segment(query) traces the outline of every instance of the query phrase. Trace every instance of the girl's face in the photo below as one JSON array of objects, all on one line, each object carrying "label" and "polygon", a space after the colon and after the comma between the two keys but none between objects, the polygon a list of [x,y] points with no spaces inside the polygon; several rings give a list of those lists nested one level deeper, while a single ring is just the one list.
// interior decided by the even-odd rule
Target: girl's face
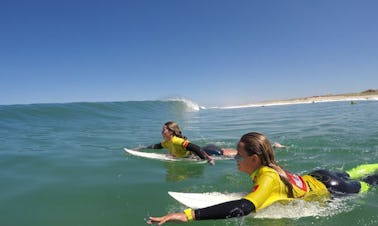
[{"label": "girl's face", "polygon": [[173,136],[173,132],[170,130],[168,128],[165,124],[162,129],[162,133],[161,131],[163,139],[167,141],[171,140],[172,136]]},{"label": "girl's face", "polygon": [[237,154],[235,157],[236,162],[237,160],[238,169],[239,171],[244,172],[250,175],[251,174],[258,168],[261,166],[260,160],[258,156],[255,154],[254,154],[251,156],[248,155],[248,153],[245,148],[245,144],[243,142],[239,142],[237,146]]}]

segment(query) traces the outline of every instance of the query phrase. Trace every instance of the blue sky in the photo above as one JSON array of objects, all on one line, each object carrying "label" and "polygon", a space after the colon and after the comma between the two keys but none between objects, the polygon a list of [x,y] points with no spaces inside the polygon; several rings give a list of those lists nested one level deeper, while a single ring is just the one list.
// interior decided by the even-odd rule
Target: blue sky
[{"label": "blue sky", "polygon": [[378,0],[321,0],[317,1],[295,0],[224,1],[220,0],[137,0],[131,1],[93,0],[45,0],[0,0],[0,104],[59,103],[63,102],[96,101],[156,100],[178,97],[186,98],[204,106],[220,106],[253,103],[261,101],[360,91],[378,88]]}]

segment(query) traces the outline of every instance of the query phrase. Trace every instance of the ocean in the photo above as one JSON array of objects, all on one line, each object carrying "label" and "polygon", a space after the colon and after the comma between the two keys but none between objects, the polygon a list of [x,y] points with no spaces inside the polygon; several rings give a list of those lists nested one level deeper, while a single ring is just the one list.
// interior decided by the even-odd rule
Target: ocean
[{"label": "ocean", "polygon": [[[5,105],[0,107],[0,226],[72,226],[76,225],[93,226],[133,226],[146,225],[147,216],[161,216],[170,211],[182,211],[185,207],[167,195],[167,191],[190,192],[249,192],[252,186],[248,176],[238,171],[234,160],[217,161],[215,166],[185,162],[166,162],[131,156],[122,151],[124,147],[132,148],[160,142],[162,125],[167,121],[177,121],[183,132],[193,143],[202,146],[210,143],[229,148],[235,148],[240,136],[247,132],[258,131],[267,135],[271,142],[278,142],[290,148],[276,150],[276,158],[281,166],[290,171],[300,174],[323,168],[341,171],[366,163],[378,163],[378,101],[357,101],[355,105],[347,101],[260,107],[220,108],[204,108],[186,100],[136,101],[123,102]],[[287,205],[276,204],[262,214],[234,219],[191,222],[185,225],[245,226],[250,225],[279,226],[290,225],[378,225],[378,191],[375,187],[366,194],[352,196],[324,204],[299,202]],[[172,223],[168,225],[183,225]]]}]

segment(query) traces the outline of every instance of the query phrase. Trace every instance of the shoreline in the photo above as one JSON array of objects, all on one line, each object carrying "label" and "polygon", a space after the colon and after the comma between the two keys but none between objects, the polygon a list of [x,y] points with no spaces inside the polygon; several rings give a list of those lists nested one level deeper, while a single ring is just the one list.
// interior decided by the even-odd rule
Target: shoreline
[{"label": "shoreline", "polygon": [[355,104],[359,101],[378,101],[378,90],[369,90],[359,93],[342,94],[332,95],[311,96],[311,97],[298,98],[283,100],[279,100],[265,101],[249,104],[239,105],[235,106],[219,107],[215,108],[228,109],[240,108],[257,107],[276,106],[285,105],[308,104],[315,103],[334,102],[345,101],[349,101],[353,104]]}]

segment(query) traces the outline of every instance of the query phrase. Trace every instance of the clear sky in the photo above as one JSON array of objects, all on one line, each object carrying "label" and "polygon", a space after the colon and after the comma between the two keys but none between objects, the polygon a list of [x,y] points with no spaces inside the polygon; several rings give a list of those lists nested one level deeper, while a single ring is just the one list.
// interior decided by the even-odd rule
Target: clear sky
[{"label": "clear sky", "polygon": [[62,102],[152,100],[157,100],[178,97],[186,98],[204,106],[220,106],[253,103],[260,101],[364,91],[378,88],[378,1],[374,0],[226,0],[135,0],[131,1],[93,0],[0,0],[0,104],[58,103]]}]

